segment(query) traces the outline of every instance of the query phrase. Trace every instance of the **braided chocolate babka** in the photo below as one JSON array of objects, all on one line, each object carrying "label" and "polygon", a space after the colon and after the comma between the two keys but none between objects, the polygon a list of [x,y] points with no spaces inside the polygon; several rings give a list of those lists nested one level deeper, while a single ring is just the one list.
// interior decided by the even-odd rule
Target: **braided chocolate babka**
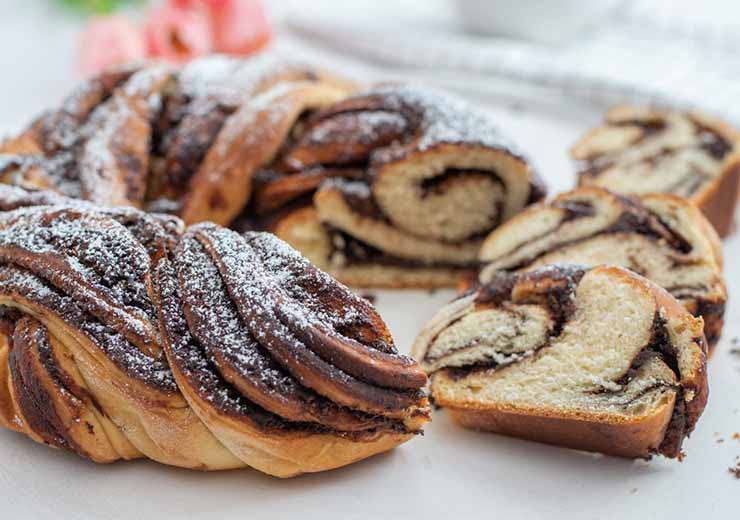
[{"label": "braided chocolate babka", "polygon": [[84,202],[55,201],[55,205],[41,205],[57,195],[5,187],[2,207],[13,210],[0,213],[0,424],[42,443],[72,451],[98,462],[145,457],[167,464],[205,470],[250,467],[281,477],[335,468],[387,450],[412,438],[429,418],[424,373],[414,361],[397,353],[384,322],[369,304],[319,270],[273,235],[253,232],[243,235],[207,222],[184,231],[178,218],[146,213],[130,208],[100,208]]},{"label": "braided chocolate babka", "polygon": [[624,267],[649,279],[664,288],[685,305],[693,315],[704,319],[706,339],[712,347],[720,337],[727,295],[722,270],[721,246],[715,231],[697,208],[686,200],[670,194],[651,194],[627,198],[596,187],[585,187],[561,195],[528,209],[494,231],[484,242],[480,252],[481,268],[478,278],[479,283],[488,283],[502,271],[518,272],[534,270],[548,264],[571,263],[586,265],[612,264]]},{"label": "braided chocolate babka", "polygon": [[217,56],[199,59],[181,69],[157,64],[111,70],[94,77],[75,90],[58,109],[43,115],[19,136],[0,145],[0,180],[20,187],[50,189],[67,196],[112,206],[132,206],[186,215],[198,221],[209,219],[223,223],[225,214],[238,214],[249,197],[249,183],[213,188],[210,176],[227,179],[238,178],[242,169],[250,167],[254,150],[244,145],[244,105],[256,96],[281,83],[322,86],[331,93],[340,92],[346,95],[352,88],[350,84],[308,67],[281,61],[268,54],[246,60]]},{"label": "braided chocolate babka", "polygon": [[24,133],[0,146],[0,181],[19,187],[41,189],[110,206],[127,206],[176,214],[188,225],[208,220],[240,230],[271,230],[344,282],[362,286],[452,286],[474,268],[483,236],[544,194],[544,189],[523,155],[498,134],[488,118],[456,98],[419,87],[384,85],[356,93],[358,86],[304,66],[282,63],[267,55],[248,60],[208,57],[177,70],[160,64],[112,70],[95,77],[72,94],[59,109],[39,118]]},{"label": "braided chocolate babka", "polygon": [[620,193],[631,194],[643,194],[655,192],[671,193],[691,200],[701,209],[721,236],[726,236],[732,229],[740,182],[740,132],[726,124],[706,115],[643,107],[617,106],[608,111],[605,124],[588,132],[571,150],[572,157],[580,162],[579,184],[601,186]]},{"label": "braided chocolate babka", "polygon": [[[500,136],[488,119],[455,98],[417,87],[387,85],[354,95],[306,118],[297,137],[285,144],[275,161],[256,175],[255,213],[269,215],[264,219],[277,234],[341,280],[355,286],[426,287],[455,285],[460,275],[474,267],[483,236],[530,204],[544,197],[544,189],[522,154]],[[300,200],[315,191],[308,205]],[[292,200],[293,206],[285,210],[285,203]]]},{"label": "braided chocolate babka", "polygon": [[431,394],[436,404],[448,409],[453,419],[462,426],[611,455],[646,458],[655,453],[679,458],[683,439],[693,430],[707,400],[706,349],[701,320],[691,316],[679,302],[658,286],[624,268],[605,266],[591,268],[565,265],[551,265],[526,273],[499,273],[488,282],[444,307],[419,335],[412,352],[431,376]]}]

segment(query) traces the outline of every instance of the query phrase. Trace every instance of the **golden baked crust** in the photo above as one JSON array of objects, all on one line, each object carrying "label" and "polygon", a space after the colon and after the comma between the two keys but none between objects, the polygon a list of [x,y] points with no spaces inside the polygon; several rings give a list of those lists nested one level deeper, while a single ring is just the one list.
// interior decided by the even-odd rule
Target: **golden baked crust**
[{"label": "golden baked crust", "polygon": [[622,105],[614,107],[607,112],[604,125],[588,131],[571,149],[572,158],[580,162],[579,185],[597,185],[620,193],[643,194],[651,192],[668,192],[685,197],[697,205],[707,217],[721,237],[732,231],[740,181],[740,168],[738,164],[738,149],[740,145],[740,132],[719,119],[697,112],[683,112],[653,108]]},{"label": "golden baked crust", "polygon": [[201,166],[192,178],[181,209],[181,216],[188,224],[209,220],[225,225],[230,223],[241,213],[250,197],[253,177],[259,168],[271,162],[280,149],[299,117],[307,111],[320,109],[346,96],[348,91],[343,87],[327,83],[307,82],[283,83],[271,89],[242,106],[226,124],[216,140],[208,151]]},{"label": "golden baked crust", "polygon": [[[55,110],[40,117],[18,136],[0,145],[0,181],[28,189],[48,189],[65,196],[112,206],[129,206],[184,215],[186,222],[208,220],[228,224],[248,202],[251,191],[251,176],[261,161],[270,158],[272,139],[254,141],[263,125],[269,134],[289,122],[263,121],[261,109],[245,107],[262,93],[280,85],[302,83],[307,103],[328,97],[331,101],[355,89],[353,84],[305,65],[293,63],[265,54],[247,60],[218,56],[203,57],[179,69],[156,63],[106,71],[82,84]],[[284,99],[262,98],[258,103],[279,102]],[[232,181],[227,191],[221,184]]]},{"label": "golden baked crust", "polygon": [[0,215],[0,424],[51,446],[72,451],[98,462],[145,457],[170,465],[205,470],[251,467],[281,477],[335,468],[395,447],[413,437],[430,417],[424,392],[427,377],[414,361],[397,353],[385,324],[369,304],[314,267],[283,242],[266,233],[239,234],[208,222],[184,230],[177,218],[122,208],[100,208],[85,202],[57,200],[55,205],[42,205],[57,195],[5,186],[0,191],[0,207],[15,208]]}]

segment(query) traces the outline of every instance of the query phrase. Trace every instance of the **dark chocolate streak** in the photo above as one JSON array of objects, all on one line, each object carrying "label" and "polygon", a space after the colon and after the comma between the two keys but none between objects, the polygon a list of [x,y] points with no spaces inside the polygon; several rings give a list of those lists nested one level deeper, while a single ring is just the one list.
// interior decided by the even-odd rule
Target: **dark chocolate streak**
[{"label": "dark chocolate streak", "polygon": [[[553,248],[522,260],[506,270],[513,271],[523,269],[537,260],[558,250],[587,241],[602,234],[626,232],[632,231],[657,240],[662,240],[681,254],[688,254],[692,249],[691,244],[680,234],[674,230],[657,215],[628,197],[618,196],[621,202],[627,206],[630,211],[625,211],[613,225],[590,235],[558,244]],[[702,287],[696,286],[665,287],[671,294],[685,303],[694,316],[700,316],[705,319],[707,340],[710,345],[716,344],[721,333],[721,326],[725,310],[725,304],[708,300],[701,296]],[[590,201],[566,201],[552,205],[566,211],[560,224],[580,218],[593,216],[595,211]],[[553,232],[549,231],[526,241],[507,254],[512,254]],[[671,258],[673,267],[689,265],[696,260],[687,261],[678,256]],[[632,258],[632,263],[627,267],[633,271],[645,275],[637,258]]]},{"label": "dark chocolate streak", "polygon": [[[587,269],[579,266],[560,265],[552,266],[530,273],[512,273],[500,272],[488,283],[478,289],[475,300],[476,306],[499,307],[505,302],[512,302],[516,304],[537,304],[546,306],[553,322],[547,341],[532,348],[528,358],[550,345],[552,340],[560,336],[565,324],[572,316],[575,311],[573,295]],[[499,369],[516,364],[522,357],[503,364],[493,361],[489,361],[459,368],[448,368],[450,374],[453,379],[459,379],[475,371]],[[514,302],[511,300],[514,287],[522,283],[526,285],[530,284],[536,287],[525,297]]]},{"label": "dark chocolate streak", "polygon": [[[554,251],[589,241],[599,235],[633,232],[657,240],[665,240],[670,247],[683,254],[689,253],[692,249],[691,244],[682,236],[673,230],[654,213],[639,205],[628,197],[618,196],[621,202],[628,207],[611,226],[586,236],[556,244],[552,249],[544,251],[526,258],[505,269],[512,271],[522,269]],[[595,211],[590,201],[567,201],[552,204],[553,207],[564,210],[564,214],[558,226],[570,221],[595,215]],[[524,241],[511,251],[507,252],[507,256],[512,255],[528,245],[554,233],[553,229]]]},{"label": "dark chocolate streak", "polygon": [[[649,360],[657,357],[671,369],[677,379],[681,380],[681,372],[678,364],[676,351],[667,329],[667,322],[657,309],[652,324],[652,332],[650,341],[634,358],[629,368],[622,377],[614,382],[625,388],[636,375],[640,367]],[[676,399],[671,417],[663,440],[657,451],[667,456],[672,457],[678,456],[683,440],[690,432],[693,426],[687,412],[682,386],[667,382],[657,381],[634,396],[625,405],[632,403],[645,395],[658,389],[674,390],[676,394]],[[598,393],[617,395],[625,390],[613,392],[605,390]],[[698,341],[703,342],[703,338]]]},{"label": "dark chocolate streak", "polygon": [[[328,258],[332,259],[336,253],[344,254],[345,262],[343,266],[364,265],[370,263],[388,266],[408,268],[417,268],[422,267],[449,269],[474,269],[481,265],[477,262],[459,263],[448,263],[444,262],[424,263],[419,261],[402,258],[390,255],[342,231],[325,224],[324,228],[329,232],[331,248]],[[337,247],[335,237],[340,237],[344,242],[344,248]]]},{"label": "dark chocolate streak", "polygon": [[442,189],[444,184],[450,180],[458,178],[464,178],[468,176],[475,175],[489,177],[497,184],[505,189],[504,181],[492,170],[472,169],[448,168],[439,174],[421,181],[419,185],[421,198],[425,198],[431,194],[439,193]]},{"label": "dark chocolate streak", "polygon": [[186,319],[181,309],[183,308],[175,273],[168,260],[163,260],[155,267],[156,288],[160,302],[160,319],[166,332],[165,340],[169,342],[168,359],[172,365],[188,382],[188,386],[203,400],[223,414],[249,422],[262,429],[272,433],[291,432],[301,432],[321,434],[327,433],[356,440],[370,438],[378,431],[395,431],[401,433],[410,433],[400,421],[384,421],[382,428],[357,431],[337,431],[315,423],[289,421],[260,407],[247,399],[232,385],[223,379],[217,369],[205,354],[203,347],[190,332]]},{"label": "dark chocolate streak", "polygon": [[[18,401],[24,418],[32,431],[41,437],[49,445],[75,452],[83,456],[88,455],[67,432],[67,428],[57,412],[53,399],[39,377],[35,372],[43,367],[48,373],[55,386],[62,386],[57,367],[54,363],[47,331],[43,326],[35,326],[29,317],[18,321],[14,337],[14,348],[10,351],[9,362]],[[65,394],[60,394],[62,399],[68,398]],[[37,357],[40,364],[33,360]]]},{"label": "dark chocolate streak", "polygon": [[710,346],[715,346],[721,335],[726,307],[725,303],[714,302],[699,298],[695,298],[696,307],[691,314],[702,317],[704,321],[704,330],[706,341]]},{"label": "dark chocolate streak", "polygon": [[[696,127],[696,132],[701,141],[698,147],[705,151],[713,158],[718,161],[722,160],[733,150],[733,145],[718,133],[694,120],[691,120]],[[609,160],[607,156],[602,155],[582,162],[578,170],[578,178],[595,178],[614,165],[613,161]],[[679,179],[663,191],[675,193],[684,185],[691,182],[686,192],[690,197],[697,191],[702,184],[702,179],[708,178],[707,174],[695,169],[691,173]],[[611,123],[610,126],[638,126],[644,129],[643,135],[630,146],[638,144],[664,130],[666,124],[661,121],[652,121],[648,122],[631,120],[617,123]],[[675,150],[666,149],[653,156],[646,158],[641,162],[654,166],[660,159],[674,154]]]},{"label": "dark chocolate streak", "polygon": [[652,329],[651,337],[648,343],[635,357],[625,374],[614,382],[625,387],[635,376],[639,368],[647,361],[652,358],[659,357],[678,376],[680,372],[677,364],[675,351],[673,347],[666,327],[667,323],[665,319],[661,316],[659,311],[656,310],[651,327]]}]

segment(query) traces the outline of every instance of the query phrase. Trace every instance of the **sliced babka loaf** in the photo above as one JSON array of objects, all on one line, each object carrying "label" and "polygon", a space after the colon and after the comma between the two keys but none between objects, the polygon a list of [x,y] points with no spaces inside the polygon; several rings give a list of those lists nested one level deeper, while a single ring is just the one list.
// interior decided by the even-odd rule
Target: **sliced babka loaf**
[{"label": "sliced babka loaf", "polygon": [[656,192],[672,193],[686,198],[697,204],[712,223],[720,235],[725,236],[731,231],[740,182],[740,157],[737,153],[740,141],[740,133],[729,125],[706,115],[642,107],[618,106],[608,111],[604,125],[588,132],[571,150],[573,158],[580,162],[579,184],[601,186],[620,193],[641,194]]},{"label": "sliced babka loaf", "polygon": [[463,426],[579,449],[627,457],[648,457],[657,452],[668,457],[679,457],[683,439],[692,431],[705,406],[708,391],[706,375],[706,349],[701,320],[691,316],[679,302],[658,286],[624,268],[601,266],[593,268],[560,265],[544,267],[528,273],[500,273],[484,285],[444,307],[419,335],[412,352],[431,376],[431,394],[437,404],[448,409],[454,420]]},{"label": "sliced babka loaf", "polygon": [[720,336],[727,295],[721,268],[721,245],[714,230],[698,209],[689,202],[674,195],[654,194],[628,198],[594,187],[576,189],[528,209],[497,229],[485,240],[480,253],[482,267],[478,282],[486,284],[502,271],[528,271],[552,263],[572,263],[585,265],[612,264],[627,268],[663,287],[686,306],[691,313],[704,319],[706,336],[710,345],[714,345]]},{"label": "sliced babka loaf", "polygon": [[[486,234],[544,195],[544,189],[524,155],[499,134],[489,117],[456,98],[430,89],[405,85],[384,85],[354,95],[310,116],[303,124],[298,138],[288,142],[269,174],[264,174],[255,193],[255,210],[259,213],[291,200],[300,206],[274,217],[272,230],[342,281],[357,286],[423,287],[454,286],[461,275],[475,269],[478,251]],[[308,201],[300,205],[300,195],[308,196]]]}]

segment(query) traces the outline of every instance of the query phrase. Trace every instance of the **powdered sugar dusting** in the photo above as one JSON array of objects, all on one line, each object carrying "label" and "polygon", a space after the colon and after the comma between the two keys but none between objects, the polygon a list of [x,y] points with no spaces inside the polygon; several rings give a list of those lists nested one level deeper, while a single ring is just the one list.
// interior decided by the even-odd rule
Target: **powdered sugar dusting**
[{"label": "powdered sugar dusting", "polygon": [[94,201],[105,201],[114,196],[110,191],[118,169],[113,150],[116,148],[115,141],[120,138],[121,133],[134,115],[131,111],[126,100],[121,97],[114,97],[105,104],[99,106],[93,113],[84,130],[85,134],[90,136],[83,144],[78,164],[80,180],[87,190],[87,198]]},{"label": "powdered sugar dusting", "polygon": [[220,55],[209,56],[195,60],[183,68],[179,76],[179,82],[183,93],[192,98],[214,96],[229,99],[236,103],[240,99],[245,99],[253,95],[256,90],[269,78],[282,72],[288,68],[288,64],[274,55],[268,53],[258,55],[246,60]]},{"label": "powdered sugar dusting", "polygon": [[168,354],[180,373],[197,392],[199,397],[226,414],[246,417],[264,426],[284,429],[294,423],[286,423],[277,416],[264,411],[246,399],[233,387],[224,381],[201,350],[197,340],[192,336],[182,311],[182,303],[174,270],[168,260],[162,260],[157,267],[157,285],[164,327],[166,331]]},{"label": "powdered sugar dusting", "polygon": [[191,324],[192,331],[206,351],[213,366],[219,367],[221,358],[257,386],[260,392],[288,398],[298,398],[301,390],[292,378],[281,369],[258,344],[244,325],[234,305],[228,296],[226,288],[216,267],[199,242],[191,237],[187,237],[178,251],[177,260],[183,305],[193,317]]},{"label": "powdered sugar dusting", "polygon": [[452,95],[426,87],[411,85],[385,85],[371,89],[366,95],[370,96],[377,95],[382,97],[384,107],[404,113],[412,112],[419,120],[415,148],[422,152],[441,144],[468,144],[506,150],[516,155],[522,155],[512,143],[501,135],[489,119],[463,100]]},{"label": "powdered sugar dusting", "polygon": [[107,218],[58,208],[30,207],[5,213],[0,216],[0,257],[34,271],[77,298],[81,305],[101,319],[109,316],[122,333],[139,337],[143,341],[152,340],[154,315],[154,309],[148,297],[149,256],[139,243],[119,224]]},{"label": "powdered sugar dusting", "polygon": [[60,292],[30,272],[10,266],[0,266],[0,292],[8,295],[13,298],[15,294],[21,295],[23,299],[43,307],[83,335],[88,337],[93,346],[101,349],[102,353],[128,374],[147,385],[169,392],[178,391],[174,379],[169,368],[163,360],[150,357],[126,340],[123,336],[91,316],[79,305],[77,300]]},{"label": "powdered sugar dusting", "polygon": [[353,143],[373,144],[382,138],[386,133],[401,134],[408,128],[407,120],[401,114],[385,111],[364,111],[355,113],[350,113],[351,117],[342,119],[338,117],[332,118],[332,121],[339,124],[330,125],[319,123],[310,129],[307,135],[312,144],[323,144],[336,143],[340,144]]}]

